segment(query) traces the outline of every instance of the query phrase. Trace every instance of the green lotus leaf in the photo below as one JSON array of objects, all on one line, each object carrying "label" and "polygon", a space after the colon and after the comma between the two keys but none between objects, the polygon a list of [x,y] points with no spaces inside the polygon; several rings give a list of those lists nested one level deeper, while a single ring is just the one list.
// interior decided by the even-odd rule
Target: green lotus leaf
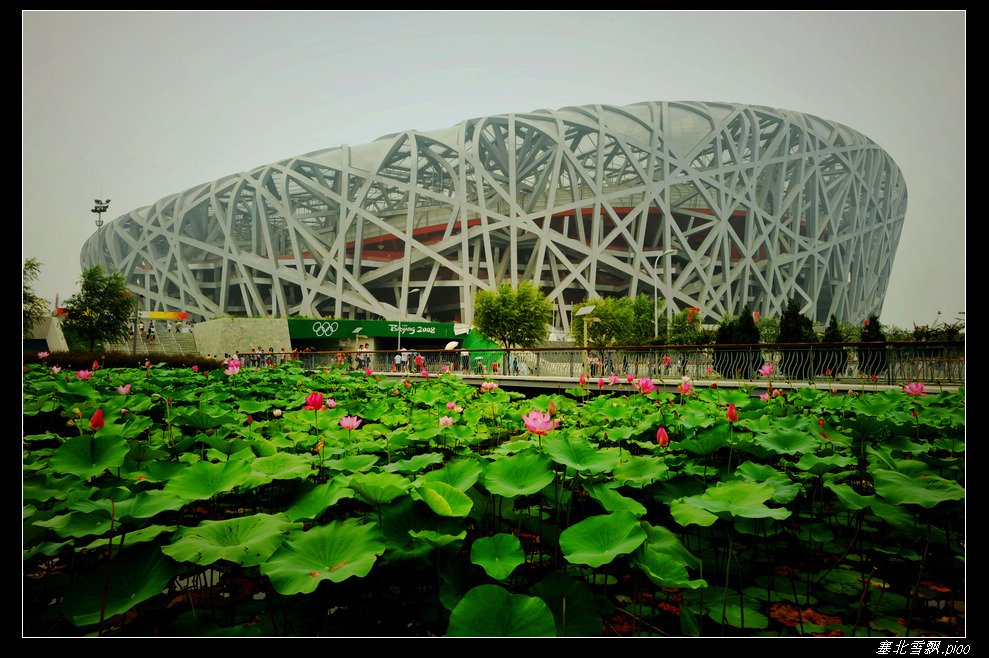
[{"label": "green lotus leaf", "polygon": [[780,428],[766,432],[757,432],[753,434],[753,440],[756,444],[774,452],[791,455],[798,453],[808,453],[813,452],[818,448],[819,440],[817,436],[805,430],[786,428]]},{"label": "green lotus leaf", "polygon": [[915,476],[897,471],[881,470],[871,470],[876,493],[892,505],[917,504],[925,508],[931,508],[942,502],[965,499],[965,490],[957,482],[932,475],[923,474]]},{"label": "green lotus leaf", "polygon": [[321,581],[340,582],[352,577],[364,577],[369,573],[379,555],[385,551],[385,545],[376,524],[362,524],[358,519],[348,519],[344,521],[333,521],[324,526],[318,526],[302,533],[296,532],[291,534],[267,561],[260,565],[261,573],[269,578],[275,590],[284,595],[313,592]]},{"label": "green lotus leaf", "polygon": [[328,482],[314,486],[297,497],[285,512],[286,516],[293,521],[318,519],[326,510],[340,500],[353,497],[357,494],[345,482],[338,479],[333,479]]},{"label": "green lotus leaf", "polygon": [[171,419],[173,424],[181,426],[186,426],[202,432],[213,429],[235,422],[234,415],[219,407],[208,405],[203,408],[196,407],[175,409],[172,413]]},{"label": "green lotus leaf", "polygon": [[424,482],[414,492],[437,514],[441,516],[458,517],[463,517],[469,514],[473,505],[471,498],[454,486],[443,482]]},{"label": "green lotus leaf", "polygon": [[676,444],[677,448],[686,450],[694,454],[702,456],[710,455],[720,449],[729,446],[729,427],[727,423],[720,423],[708,429],[697,432],[696,438],[681,441]]},{"label": "green lotus leaf", "polygon": [[410,473],[417,473],[431,466],[438,464],[442,464],[445,458],[443,454],[438,452],[432,452],[428,453],[414,455],[411,459],[397,461],[383,467],[383,470],[390,472]]},{"label": "green lotus leaf", "polygon": [[556,636],[561,637],[588,637],[601,635],[603,626],[598,604],[587,584],[570,576],[560,573],[552,573],[531,588],[530,593],[542,599],[552,611],[556,627]]},{"label": "green lotus leaf", "polygon": [[249,516],[217,521],[203,521],[197,527],[179,529],[174,535],[171,543],[162,548],[162,552],[180,562],[190,562],[203,565],[225,560],[245,566],[255,566],[267,560],[282,543],[288,533],[302,527],[302,523],[293,523],[283,514],[272,515],[260,513]]},{"label": "green lotus leaf", "polygon": [[483,471],[483,467],[474,459],[458,459],[448,463],[442,468],[429,472],[422,476],[421,480],[428,482],[444,482],[451,485],[464,492],[471,488],[477,481]]},{"label": "green lotus leaf", "polygon": [[866,509],[870,507],[876,496],[865,496],[858,493],[850,486],[846,484],[838,484],[831,482],[825,483],[825,487],[831,490],[838,498],[845,508],[851,510]]},{"label": "green lotus leaf", "polygon": [[484,471],[484,486],[493,494],[498,494],[509,498],[521,495],[530,495],[538,492],[553,482],[554,476],[550,460],[539,454],[523,453],[516,455],[501,458],[487,464]]},{"label": "green lotus leaf", "polygon": [[377,505],[388,502],[398,497],[406,494],[406,490],[411,486],[411,482],[399,474],[380,472],[382,473],[356,473],[350,477],[348,484],[357,494],[360,499],[372,505]]},{"label": "green lotus leaf", "polygon": [[121,436],[100,436],[92,434],[86,434],[67,440],[54,451],[50,460],[51,469],[56,473],[73,475],[84,481],[102,473],[106,470],[121,466],[129,450],[129,445],[126,439]]},{"label": "green lotus leaf", "polygon": [[379,457],[372,454],[354,454],[338,460],[327,460],[323,463],[323,467],[329,469],[344,472],[356,473],[361,471],[365,471],[375,464],[379,461]]},{"label": "green lotus leaf", "polygon": [[[163,534],[172,535],[178,526],[149,525],[136,530],[131,530],[121,535],[117,535],[112,538],[114,543],[114,549],[115,551],[122,541],[129,547],[146,542],[154,541]],[[111,538],[104,536],[80,548],[80,550],[92,551],[105,546],[109,543]]]},{"label": "green lotus leaf", "polygon": [[615,466],[613,475],[616,481],[624,485],[637,488],[641,488],[651,484],[664,476],[668,470],[668,466],[661,458],[653,456],[633,456]]},{"label": "green lotus leaf", "polygon": [[551,637],[557,635],[553,615],[546,603],[539,598],[513,593],[497,585],[489,584],[478,586],[468,591],[451,613],[447,635],[451,637]]},{"label": "green lotus leaf", "polygon": [[492,536],[479,538],[472,544],[470,557],[472,563],[481,566],[490,578],[501,580],[511,575],[515,568],[525,562],[525,555],[519,539],[513,535],[503,533],[499,533]]},{"label": "green lotus leaf", "polygon": [[637,518],[629,512],[622,511],[613,514],[593,516],[565,529],[560,536],[560,547],[567,560],[573,564],[584,564],[594,568],[609,563],[620,555],[631,553],[646,539],[646,534],[639,524]]},{"label": "green lotus leaf", "polygon": [[179,496],[172,494],[168,494],[160,490],[149,490],[140,492],[129,498],[117,501],[106,499],[80,501],[71,505],[69,509],[80,512],[91,512],[100,509],[108,518],[112,513],[118,521],[138,520],[151,518],[162,512],[179,510],[186,504],[186,500]]},{"label": "green lotus leaf", "polygon": [[304,479],[313,473],[313,461],[307,456],[283,452],[278,452],[270,456],[257,458],[251,461],[252,477],[254,484],[249,486],[255,486],[275,480],[298,479]]},{"label": "green lotus leaf", "polygon": [[179,496],[189,501],[198,500],[207,500],[220,493],[232,490],[247,481],[251,474],[251,467],[248,462],[241,460],[231,460],[218,463],[203,461],[193,464],[178,474],[166,483],[164,492]]},{"label": "green lotus leaf", "polygon": [[610,471],[618,463],[620,456],[617,452],[609,450],[599,450],[586,439],[566,436],[545,437],[542,443],[544,452],[555,462],[582,472],[588,472],[594,474]]},{"label": "green lotus leaf", "polygon": [[758,602],[742,604],[732,600],[729,594],[729,600],[726,605],[712,605],[707,616],[719,625],[724,618],[724,623],[737,628],[743,628],[766,629],[769,624],[769,619],[758,610]]},{"label": "green lotus leaf", "polygon": [[827,472],[842,469],[855,462],[854,458],[841,455],[831,455],[823,457],[813,454],[804,454],[796,464],[796,467],[802,470],[808,471],[816,475],[821,475]]},{"label": "green lotus leaf", "polygon": [[634,499],[622,495],[613,490],[620,484],[616,482],[602,483],[595,485],[588,484],[584,487],[589,496],[600,503],[603,508],[608,512],[627,511],[638,517],[644,516],[647,512],[647,508]]},{"label": "green lotus leaf", "polygon": [[[701,495],[686,498],[681,502],[726,519],[734,517],[786,519],[792,512],[783,508],[769,508],[764,503],[774,497],[775,491],[771,485],[763,483],[753,483],[733,480],[710,487]],[[682,523],[675,512],[674,517]]]},{"label": "green lotus leaf", "polygon": [[105,620],[124,613],[138,604],[162,593],[168,584],[179,572],[178,565],[161,552],[160,546],[156,543],[146,543],[115,552],[108,580],[106,566],[102,563],[72,582],[66,589],[62,603],[62,614],[73,624],[79,626],[99,624],[102,609]]}]

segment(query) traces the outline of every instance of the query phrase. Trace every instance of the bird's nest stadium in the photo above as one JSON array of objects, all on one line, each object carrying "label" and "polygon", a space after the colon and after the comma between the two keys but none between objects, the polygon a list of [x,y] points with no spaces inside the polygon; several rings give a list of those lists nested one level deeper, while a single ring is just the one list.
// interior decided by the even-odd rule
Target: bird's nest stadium
[{"label": "bird's nest stadium", "polygon": [[806,114],[757,106],[698,102],[645,102],[622,107],[595,105],[476,118],[442,130],[397,132],[368,144],[325,149],[193,187],[108,222],[83,246],[82,265],[121,270],[148,311],[185,312],[198,321],[218,316],[319,316],[350,319],[399,319],[470,323],[475,292],[522,279],[538,284],[555,306],[554,327],[568,329],[571,304],[596,297],[649,295],[665,299],[667,314],[695,307],[709,323],[741,312],[745,304],[765,317],[779,315],[791,297],[818,323],[832,315],[855,323],[880,312],[906,210],[907,188],[897,165],[877,144],[851,128]]}]

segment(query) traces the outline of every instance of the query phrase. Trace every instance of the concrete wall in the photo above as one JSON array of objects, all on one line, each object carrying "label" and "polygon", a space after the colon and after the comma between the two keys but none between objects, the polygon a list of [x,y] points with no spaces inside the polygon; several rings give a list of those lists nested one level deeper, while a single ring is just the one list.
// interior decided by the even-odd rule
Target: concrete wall
[{"label": "concrete wall", "polygon": [[43,339],[47,341],[49,352],[64,351],[68,351],[68,345],[61,329],[60,319],[56,317],[45,316],[39,324],[33,327],[28,338]]},{"label": "concrete wall", "polygon": [[272,347],[277,354],[283,350],[287,353],[291,352],[291,342],[287,323],[285,319],[245,318],[221,318],[195,324],[194,330],[198,352],[202,355],[222,359],[224,355],[239,352],[242,356],[253,348],[262,347],[266,353]]}]

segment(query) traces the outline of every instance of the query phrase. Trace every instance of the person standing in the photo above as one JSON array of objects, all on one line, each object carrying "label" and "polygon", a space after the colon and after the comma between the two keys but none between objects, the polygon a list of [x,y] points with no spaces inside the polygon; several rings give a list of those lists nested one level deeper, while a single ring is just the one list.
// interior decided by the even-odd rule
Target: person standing
[{"label": "person standing", "polygon": [[154,344],[156,329],[153,320],[150,320],[148,326],[147,335],[147,339],[150,344]]}]

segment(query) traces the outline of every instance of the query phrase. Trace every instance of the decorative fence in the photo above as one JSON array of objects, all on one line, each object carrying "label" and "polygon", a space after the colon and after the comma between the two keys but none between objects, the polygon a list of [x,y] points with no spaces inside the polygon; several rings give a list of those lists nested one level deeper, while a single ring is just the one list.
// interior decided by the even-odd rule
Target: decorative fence
[{"label": "decorative fence", "polygon": [[461,373],[537,377],[578,377],[583,373],[590,378],[627,377],[690,377],[697,380],[716,379],[761,380],[758,369],[765,365],[773,366],[773,381],[795,381],[874,382],[891,385],[911,381],[960,385],[965,382],[965,346],[963,341],[947,342],[898,342],[675,346],[597,348],[547,348],[507,350],[424,350],[404,352],[397,361],[395,351],[355,352],[310,352],[297,355],[306,367],[313,369],[338,365],[345,368],[388,372],[439,373],[445,369]]}]

